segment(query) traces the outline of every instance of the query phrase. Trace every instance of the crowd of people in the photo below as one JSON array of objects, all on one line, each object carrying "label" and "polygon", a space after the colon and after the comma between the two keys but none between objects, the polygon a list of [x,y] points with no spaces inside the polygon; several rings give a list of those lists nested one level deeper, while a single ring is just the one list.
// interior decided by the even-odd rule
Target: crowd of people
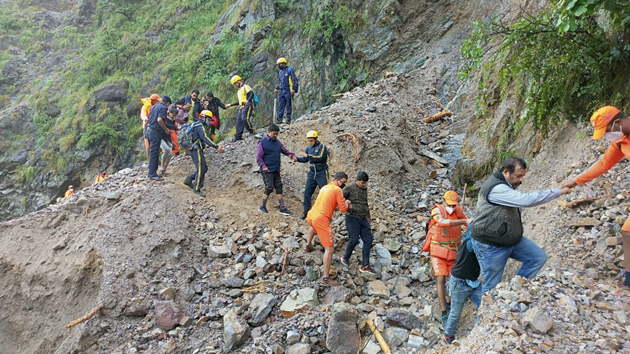
[{"label": "crowd of people", "polygon": [[[558,187],[526,193],[518,191],[527,172],[527,161],[514,156],[507,157],[496,171],[480,187],[474,220],[464,214],[456,190],[446,191],[441,201],[432,208],[427,226],[427,236],[422,250],[429,253],[437,287],[437,297],[442,315],[445,342],[453,343],[464,303],[469,299],[476,307],[480,306],[482,294],[495,288],[502,278],[509,257],[522,263],[516,274],[529,279],[537,275],[548,259],[545,251],[525,236],[520,209],[547,203],[603,174],[625,156],[630,158],[630,119],[614,106],[605,106],[596,111],[590,119],[595,129],[593,139],[606,138],[611,144],[600,161],[575,179],[563,182]],[[279,84],[274,92],[278,95],[279,109],[265,136],[259,136],[255,156],[264,185],[259,212],[269,213],[268,198],[275,192],[279,214],[292,215],[284,201],[281,168],[282,154],[296,162],[309,164],[303,198],[303,211],[300,217],[310,226],[304,252],[315,252],[315,235],[324,249],[322,286],[340,285],[330,274],[334,251],[334,237],[330,222],[336,208],[344,214],[349,241],[340,261],[346,267],[350,266],[350,259],[357,245],[362,244],[360,272],[374,274],[370,261],[373,238],[371,230],[372,222],[368,199],[368,173],[361,170],[347,187],[348,175],[340,170],[330,181],[328,161],[330,151],[319,139],[318,131],[309,131],[306,135],[308,146],[298,154],[291,152],[279,139],[280,128],[276,123],[291,123],[294,112],[293,99],[298,90],[298,78],[284,57],[277,60]],[[208,146],[223,154],[223,148],[215,143],[215,131],[220,127],[219,108],[237,107],[236,133],[231,141],[242,140],[245,129],[254,136],[251,120],[258,98],[250,86],[237,74],[229,80],[238,90],[236,103],[225,104],[211,92],[200,98],[198,89],[173,103],[170,97],[155,94],[143,99],[141,113],[148,163],[148,179],[161,182],[172,156],[184,149],[195,165],[194,171],[182,182],[197,194],[203,197],[204,177],[208,169],[203,150]],[[625,259],[630,258],[630,217],[621,229]],[[626,262],[624,286],[630,286],[630,262]],[[320,192],[312,206],[312,196],[318,187]],[[66,196],[74,193],[71,185]],[[102,170],[97,180],[104,178]]]}]

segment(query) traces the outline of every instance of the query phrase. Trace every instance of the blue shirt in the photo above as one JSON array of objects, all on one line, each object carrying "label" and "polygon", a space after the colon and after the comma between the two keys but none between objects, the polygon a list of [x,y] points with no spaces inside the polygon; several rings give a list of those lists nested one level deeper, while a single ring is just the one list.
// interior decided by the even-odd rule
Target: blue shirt
[{"label": "blue shirt", "polygon": [[561,196],[561,190],[557,188],[549,189],[526,193],[515,190],[511,186],[504,184],[499,184],[492,189],[488,195],[488,201],[495,204],[510,207],[532,207],[547,203]]},{"label": "blue shirt", "polygon": [[148,122],[149,128],[158,132],[163,132],[162,128],[158,122],[158,118],[166,119],[167,115],[167,107],[161,102],[153,106],[150,111],[148,118]]}]

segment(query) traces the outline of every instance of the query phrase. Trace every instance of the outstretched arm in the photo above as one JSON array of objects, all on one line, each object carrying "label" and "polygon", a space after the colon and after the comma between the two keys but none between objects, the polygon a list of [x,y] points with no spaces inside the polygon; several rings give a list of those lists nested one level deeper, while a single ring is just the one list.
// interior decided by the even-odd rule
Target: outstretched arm
[{"label": "outstretched arm", "polygon": [[511,207],[532,207],[547,203],[561,196],[565,191],[558,188],[549,189],[526,193],[515,190],[504,184],[500,184],[492,189],[488,196],[488,201],[495,204]]}]

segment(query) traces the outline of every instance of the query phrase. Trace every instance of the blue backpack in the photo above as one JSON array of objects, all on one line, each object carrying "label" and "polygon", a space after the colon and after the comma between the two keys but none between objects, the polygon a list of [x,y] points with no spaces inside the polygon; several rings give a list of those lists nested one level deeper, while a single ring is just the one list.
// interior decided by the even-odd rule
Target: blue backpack
[{"label": "blue backpack", "polygon": [[183,125],[178,135],[178,142],[179,146],[187,151],[193,149],[198,142],[199,138],[197,141],[193,141],[193,129],[198,126],[201,126],[202,123],[199,121]]},{"label": "blue backpack", "polygon": [[255,106],[259,104],[259,99],[256,93],[252,90],[253,94],[254,94],[253,98],[253,102]]}]

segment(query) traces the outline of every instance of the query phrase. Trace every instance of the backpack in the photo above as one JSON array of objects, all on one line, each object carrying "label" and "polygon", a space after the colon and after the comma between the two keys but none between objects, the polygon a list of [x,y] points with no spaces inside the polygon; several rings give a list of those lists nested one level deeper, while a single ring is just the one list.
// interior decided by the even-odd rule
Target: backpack
[{"label": "backpack", "polygon": [[253,100],[254,106],[258,105],[259,103],[259,99],[256,93],[252,90],[254,97],[253,95]]},{"label": "backpack", "polygon": [[179,146],[187,151],[193,149],[198,142],[198,140],[193,142],[193,129],[202,124],[198,121],[193,123],[185,124],[182,126],[180,131],[178,135],[178,142]]},{"label": "backpack", "polygon": [[217,129],[220,127],[220,118],[213,114],[209,123],[211,126]]}]

